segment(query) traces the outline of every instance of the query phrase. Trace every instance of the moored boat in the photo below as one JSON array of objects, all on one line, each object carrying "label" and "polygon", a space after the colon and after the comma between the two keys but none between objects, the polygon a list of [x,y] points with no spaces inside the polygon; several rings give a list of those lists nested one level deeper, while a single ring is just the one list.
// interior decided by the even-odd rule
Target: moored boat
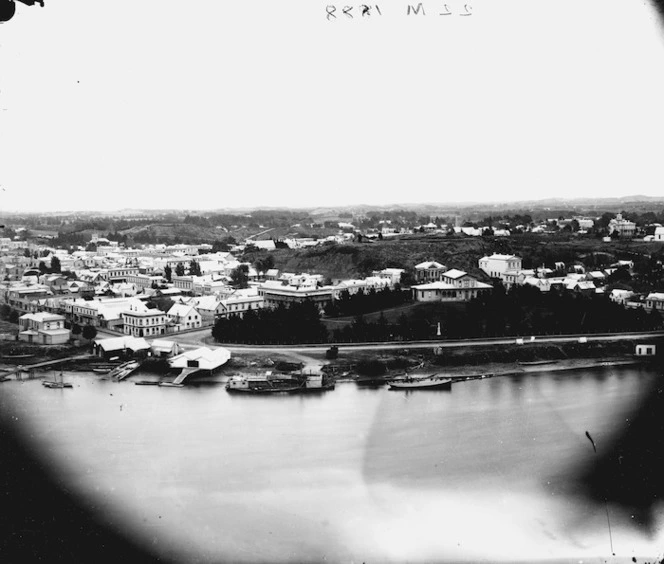
[{"label": "moored boat", "polygon": [[542,365],[555,364],[559,362],[558,360],[536,360],[534,361],[518,361],[517,364],[524,366],[537,366]]},{"label": "moored boat", "polygon": [[333,390],[335,386],[334,380],[325,374],[309,374],[299,377],[304,379],[304,386],[299,389],[299,392],[306,393],[312,393]]},{"label": "moored boat", "polygon": [[388,380],[388,384],[391,389],[451,389],[452,378],[436,374],[430,374],[432,375],[420,376],[407,375]]},{"label": "moored boat", "polygon": [[299,391],[304,387],[304,381],[287,375],[273,375],[270,371],[263,375],[238,375],[230,377],[226,385],[227,392],[239,392],[260,394],[273,393],[291,393]]},{"label": "moored boat", "polygon": [[261,375],[238,375],[230,377],[226,385],[227,391],[259,394],[282,393],[311,393],[322,392],[334,389],[335,385],[334,381],[325,374],[299,374],[295,375],[281,374],[274,374],[269,371]]},{"label": "moored boat", "polygon": [[43,381],[42,383],[45,387],[50,388],[55,388],[59,389],[68,388],[73,388],[73,384],[65,382],[64,382]]},{"label": "moored boat", "polygon": [[60,379],[55,378],[51,381],[42,381],[42,385],[48,388],[64,389],[65,388],[73,388],[73,384],[66,382],[64,382],[63,378],[63,374],[64,373],[60,372]]}]

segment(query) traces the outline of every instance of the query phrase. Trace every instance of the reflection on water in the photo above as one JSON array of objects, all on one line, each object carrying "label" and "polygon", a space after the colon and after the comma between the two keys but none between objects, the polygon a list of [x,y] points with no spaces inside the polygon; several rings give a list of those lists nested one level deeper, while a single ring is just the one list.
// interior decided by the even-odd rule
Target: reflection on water
[{"label": "reflection on water", "polygon": [[[47,390],[37,381],[4,383],[0,389],[0,406],[4,419],[19,417],[24,440],[32,444],[69,487],[86,495],[102,518],[163,555],[189,561],[447,561],[567,559],[604,562],[610,555],[605,505],[592,502],[579,487],[579,478],[623,429],[658,375],[638,369],[606,369],[496,378],[454,384],[451,391],[394,391],[341,384],[333,391],[322,395],[254,397],[231,395],[220,385],[198,385],[175,389],[104,381],[93,375],[71,374],[74,390]],[[651,535],[644,534],[626,512],[611,504],[612,541],[618,558],[656,555],[664,538],[657,528]],[[596,456],[584,433],[590,431],[599,449]]]}]

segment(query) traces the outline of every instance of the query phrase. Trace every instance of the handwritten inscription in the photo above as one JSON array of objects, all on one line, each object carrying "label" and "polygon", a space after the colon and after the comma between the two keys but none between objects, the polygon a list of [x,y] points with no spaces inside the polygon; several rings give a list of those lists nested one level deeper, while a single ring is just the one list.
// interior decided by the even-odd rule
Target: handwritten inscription
[{"label": "handwritten inscription", "polygon": [[328,20],[331,20],[339,18],[346,18],[350,19],[359,18],[368,18],[374,16],[381,16],[382,14],[379,5],[363,5],[351,6],[347,5],[343,6],[327,5],[326,8],[326,16]]},{"label": "handwritten inscription", "polygon": [[[471,3],[467,2],[460,4],[445,3],[436,5],[420,2],[415,3],[409,3],[402,7],[402,14],[410,17],[435,16],[469,16],[473,15],[473,8]],[[351,5],[340,5],[330,4],[325,7],[325,15],[328,21],[363,19],[378,18],[384,15],[380,5],[376,4],[372,5],[367,4]],[[395,12],[394,7],[390,11]]]}]

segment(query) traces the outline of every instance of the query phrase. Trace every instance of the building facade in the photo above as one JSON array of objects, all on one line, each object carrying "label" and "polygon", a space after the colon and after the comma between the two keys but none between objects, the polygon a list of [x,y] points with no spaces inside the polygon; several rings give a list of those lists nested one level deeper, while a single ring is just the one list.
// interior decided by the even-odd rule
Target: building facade
[{"label": "building facade", "polygon": [[123,329],[124,334],[136,337],[146,337],[150,336],[163,335],[166,330],[167,316],[165,312],[155,309],[144,311],[127,311],[122,313]]}]

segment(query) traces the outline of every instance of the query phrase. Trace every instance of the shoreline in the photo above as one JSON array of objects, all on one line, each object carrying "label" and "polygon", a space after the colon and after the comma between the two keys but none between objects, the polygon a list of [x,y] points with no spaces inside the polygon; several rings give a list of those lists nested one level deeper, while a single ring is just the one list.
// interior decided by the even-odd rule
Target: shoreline
[{"label": "shoreline", "polygon": [[[424,370],[429,373],[442,373],[452,378],[452,382],[459,382],[497,377],[534,375],[545,372],[566,372],[599,368],[635,366],[655,366],[651,359],[643,359],[619,357],[602,358],[580,358],[543,361],[538,361],[533,363],[501,362],[446,367],[434,365],[429,366]],[[232,375],[261,372],[275,368],[268,365],[264,366],[241,367],[231,365],[215,374],[193,377],[189,382],[224,382]],[[335,382],[355,382],[360,375],[354,371],[352,373],[333,376]],[[13,370],[17,366],[0,364],[0,381],[18,380],[16,375],[8,376],[2,375],[2,372]],[[64,368],[64,372],[92,372],[92,366],[85,367],[80,364],[94,364],[97,359],[91,358],[88,362],[80,363],[78,369]],[[143,374],[168,380],[172,379],[172,374],[165,373],[159,374],[151,370],[143,371],[139,370],[135,375]],[[53,372],[53,368],[37,369],[34,378],[39,379]],[[380,378],[389,379],[403,373],[403,370],[391,369]],[[323,365],[333,366],[333,363],[323,361]],[[101,377],[105,375],[94,374]]]},{"label": "shoreline", "polygon": [[[628,359],[617,357],[606,359],[582,358],[553,361],[537,365],[524,365],[517,363],[494,363],[464,367],[454,367],[448,368],[432,366],[425,371],[432,373],[441,373],[452,378],[452,382],[460,382],[478,379],[486,379],[496,377],[527,375],[534,375],[545,372],[566,372],[587,369],[632,366],[641,365],[648,366],[648,362],[637,359]],[[336,378],[335,382],[356,382],[356,375]],[[397,375],[393,370],[382,377],[388,379]]]}]

